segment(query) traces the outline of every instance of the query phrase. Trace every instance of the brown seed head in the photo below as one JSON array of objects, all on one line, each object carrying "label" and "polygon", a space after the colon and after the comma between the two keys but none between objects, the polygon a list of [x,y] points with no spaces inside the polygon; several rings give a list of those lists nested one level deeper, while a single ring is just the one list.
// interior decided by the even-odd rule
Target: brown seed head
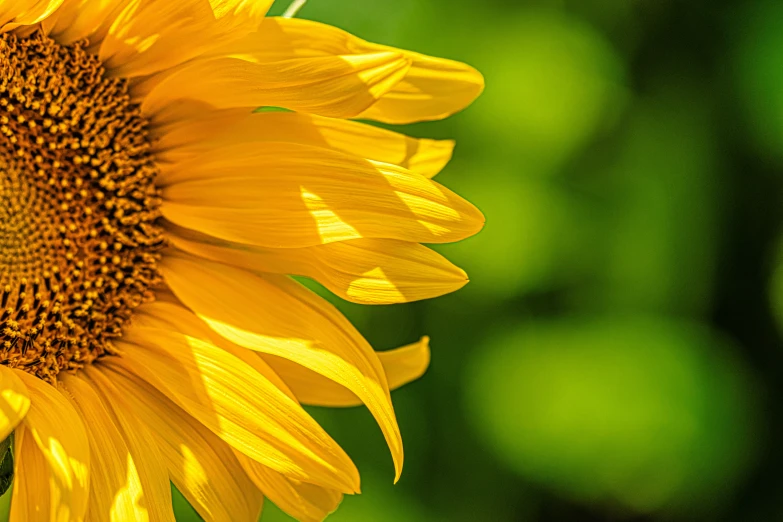
[{"label": "brown seed head", "polygon": [[159,197],[153,183],[157,171],[151,155],[146,126],[138,106],[131,101],[126,80],[105,77],[100,60],[85,51],[85,42],[64,47],[38,32],[24,38],[10,33],[0,35],[0,364],[23,369],[52,382],[59,371],[75,369],[113,351],[109,340],[120,335],[134,308],[153,297],[151,288],[160,281],[157,265],[164,238],[155,221],[159,216]]}]

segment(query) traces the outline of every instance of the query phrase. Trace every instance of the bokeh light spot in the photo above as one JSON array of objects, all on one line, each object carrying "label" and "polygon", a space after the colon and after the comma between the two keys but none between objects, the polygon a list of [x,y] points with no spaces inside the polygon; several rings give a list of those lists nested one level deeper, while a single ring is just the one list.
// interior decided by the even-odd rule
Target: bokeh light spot
[{"label": "bokeh light spot", "polygon": [[592,27],[559,11],[522,10],[512,20],[503,22],[495,33],[484,35],[477,51],[477,61],[483,64],[482,70],[487,79],[487,93],[476,104],[468,116],[473,124],[487,130],[486,136],[507,146],[498,148],[498,152],[517,155],[532,167],[529,173],[544,174],[552,172],[547,166],[559,165],[590,138],[596,130],[620,113],[625,104],[626,92],[623,86],[623,69],[614,51]]},{"label": "bokeh light spot", "polygon": [[754,400],[746,375],[723,340],[698,327],[656,319],[603,319],[595,320],[567,320],[521,327],[495,337],[476,352],[474,364],[470,365],[466,395],[476,429],[501,460],[528,479],[587,502],[618,502],[634,511],[647,512],[663,509],[698,511],[716,506],[729,492],[743,472],[753,448]]}]

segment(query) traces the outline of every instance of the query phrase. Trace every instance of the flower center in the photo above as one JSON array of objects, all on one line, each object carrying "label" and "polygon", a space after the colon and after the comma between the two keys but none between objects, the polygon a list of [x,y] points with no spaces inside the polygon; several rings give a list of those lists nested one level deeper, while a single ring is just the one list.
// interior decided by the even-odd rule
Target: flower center
[{"label": "flower center", "polygon": [[159,197],[153,183],[156,173],[145,124],[138,106],[131,101],[126,80],[107,78],[99,60],[85,50],[86,42],[63,47],[39,32],[26,37],[5,33],[0,38],[0,364],[21,368],[51,382],[59,371],[76,369],[114,351],[109,341],[120,334],[135,307],[153,298],[151,288],[161,280],[156,265],[163,242],[161,230],[154,223],[159,214]]}]

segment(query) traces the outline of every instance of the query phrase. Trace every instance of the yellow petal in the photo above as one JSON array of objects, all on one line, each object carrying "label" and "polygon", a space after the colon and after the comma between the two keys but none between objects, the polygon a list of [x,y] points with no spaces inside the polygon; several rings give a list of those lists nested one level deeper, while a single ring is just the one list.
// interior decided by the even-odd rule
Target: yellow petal
[{"label": "yellow petal", "polygon": [[242,467],[253,482],[263,493],[272,502],[283,511],[300,522],[320,522],[329,514],[335,510],[341,501],[343,496],[340,492],[312,484],[305,483],[291,479],[252,460],[241,453],[235,452],[238,460]]},{"label": "yellow petal", "polygon": [[158,501],[158,499],[145,498],[136,465],[120,432],[110,414],[104,406],[100,398],[88,384],[76,376],[66,375],[60,379],[59,385],[64,395],[83,418],[89,441],[91,458],[89,502],[87,512],[87,521],[102,522],[109,520],[116,522],[150,520],[145,504]]},{"label": "yellow petal", "polygon": [[99,57],[116,74],[125,77],[139,77],[162,71],[185,62],[217,46],[232,41],[257,28],[272,1],[268,0],[175,0],[137,0],[124,3],[125,7],[110,19],[110,25],[98,33],[105,33],[100,44]]},{"label": "yellow petal", "polygon": [[100,398],[106,410],[110,412],[117,428],[126,444],[130,457],[135,465],[144,496],[142,506],[146,509],[150,522],[175,522],[168,471],[157,444],[153,443],[153,434],[146,424],[139,421],[136,413],[130,406],[127,399],[105,375],[101,368],[103,362],[85,366],[80,376]]},{"label": "yellow petal", "polygon": [[392,124],[406,124],[420,121],[441,120],[467,107],[481,94],[484,88],[484,80],[481,74],[470,66],[455,61],[433,58],[414,53],[405,53],[412,61],[412,66],[403,80],[399,82],[375,104],[357,117],[361,119],[370,119]]},{"label": "yellow petal", "polygon": [[153,79],[138,85],[135,92],[138,97],[144,96],[141,109],[146,116],[153,117],[168,105],[184,99],[204,102],[218,108],[272,106],[340,118],[357,116],[371,106],[404,76],[410,64],[409,60],[398,52],[386,51],[358,55],[336,56],[308,59],[295,59],[272,63],[254,63],[238,57],[221,57],[195,60],[161,79]]},{"label": "yellow petal", "polygon": [[455,61],[431,57],[364,41],[334,27],[302,19],[266,18],[259,31],[216,51],[243,56],[261,63],[272,63],[296,58],[313,60],[329,56],[382,52],[401,52],[411,63],[404,76],[373,105],[357,116],[364,119],[371,119],[396,124],[442,119],[468,106],[483,91],[484,81],[480,73],[470,66]]},{"label": "yellow petal", "polygon": [[[146,327],[170,329],[190,337],[207,340],[246,362],[290,398],[296,400],[294,395],[283,381],[268,364],[261,360],[253,353],[232,343],[218,334],[210,328],[190,310],[181,305],[175,296],[162,292],[158,292],[156,301],[145,304],[135,310],[138,315],[134,318],[135,324]],[[169,297],[172,301],[164,300]]]},{"label": "yellow petal", "polygon": [[90,456],[88,439],[81,417],[64,396],[57,391],[55,387],[23,371],[15,370],[16,374],[28,388],[31,403],[30,408],[24,420],[26,427],[49,467],[48,479],[50,498],[49,502],[50,510],[49,520],[60,522],[83,520],[86,512],[89,492],[89,476]]},{"label": "yellow petal", "polygon": [[208,341],[191,337],[171,330],[133,326],[123,336],[133,344],[117,342],[124,355],[111,363],[144,378],[222,439],[250,457],[294,478],[352,492],[357,488],[359,479],[356,469],[346,454],[301,407],[248,364]]},{"label": "yellow petal", "polygon": [[49,465],[41,452],[38,448],[29,430],[25,428],[23,423],[15,430],[14,447],[14,474],[10,516],[9,521],[14,522],[44,521],[50,518],[50,493],[47,478],[50,474]]},{"label": "yellow petal", "polygon": [[257,276],[240,269],[208,261],[177,256],[165,257],[162,269],[166,282],[179,299],[221,335],[239,346],[292,360],[349,388],[367,405],[381,427],[394,459],[397,479],[401,471],[403,459],[402,443],[382,366],[372,348],[340,313],[326,302],[286,277],[270,275]]},{"label": "yellow petal", "polygon": [[7,0],[0,3],[0,27],[2,27],[2,33],[23,25],[32,25],[40,23],[54,13],[64,0]]},{"label": "yellow petal", "polygon": [[379,357],[384,367],[389,383],[391,389],[396,389],[422,376],[426,371],[429,366],[431,358],[429,344],[429,337],[424,336],[417,342],[395,349],[379,352]]},{"label": "yellow petal", "polygon": [[102,25],[111,23],[109,18],[113,11],[120,8],[128,0],[65,0],[57,11],[48,19],[44,23],[47,33],[63,45],[68,45],[89,37],[92,44],[99,43],[95,41],[95,34]]},{"label": "yellow petal", "polygon": [[30,406],[29,392],[24,384],[16,374],[6,366],[0,365],[0,440],[5,440],[22,420],[28,411]]},{"label": "yellow petal", "polygon": [[199,157],[182,163],[162,179],[162,183],[173,183],[163,189],[162,215],[176,224],[231,241],[275,248],[303,247],[361,238],[383,238],[425,243],[443,243],[456,241],[473,235],[483,227],[484,217],[478,209],[443,186],[423,176],[393,165],[364,160],[334,151],[287,143],[260,143],[252,152],[241,146],[217,157]]},{"label": "yellow petal", "polygon": [[431,178],[441,171],[451,158],[455,142],[448,140],[417,139],[384,129],[353,121],[292,112],[275,112],[253,113],[245,109],[226,109],[215,111],[205,111],[177,122],[165,129],[156,145],[156,159],[163,164],[163,171],[167,169],[166,163],[174,163],[203,152],[220,153],[219,148],[241,142],[250,148],[256,147],[258,142],[276,141],[297,143],[333,149],[363,158],[398,165]]},{"label": "yellow petal", "polygon": [[466,274],[439,254],[417,243],[378,239],[360,239],[302,248],[284,249],[273,249],[228,242],[169,225],[169,243],[179,249],[198,256],[254,271],[305,276],[317,280],[337,295],[352,302],[363,304],[387,304],[409,302],[435,297],[457,290],[468,282]]},{"label": "yellow petal", "polygon": [[249,479],[226,444],[192,417],[147,383],[138,377],[127,374],[107,359],[101,366],[123,396],[139,420],[148,426],[168,468],[172,481],[204,520],[232,522],[257,522],[263,502],[263,496]]},{"label": "yellow petal", "polygon": [[[304,404],[316,406],[337,407],[357,406],[361,404],[359,398],[347,388],[287,359],[264,354],[263,358],[286,383],[298,399]],[[420,341],[406,346],[391,350],[376,352],[382,364],[391,389],[396,389],[420,377],[426,370],[430,361],[429,338],[423,337]]]}]

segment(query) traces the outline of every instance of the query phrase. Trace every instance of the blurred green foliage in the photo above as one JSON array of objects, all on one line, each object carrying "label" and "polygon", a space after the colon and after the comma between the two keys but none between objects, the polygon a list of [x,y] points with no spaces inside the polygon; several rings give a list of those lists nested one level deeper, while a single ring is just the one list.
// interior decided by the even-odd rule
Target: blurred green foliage
[{"label": "blurred green foliage", "polygon": [[[391,469],[378,430],[363,410],[313,411],[356,460],[364,476],[363,496],[347,499],[331,520],[493,521],[692,520],[773,520],[783,516],[776,499],[782,480],[783,457],[773,442],[783,428],[777,418],[783,366],[783,254],[780,161],[783,156],[783,10],[777,2],[754,0],[744,2],[502,1],[475,2],[441,0],[356,3],[350,0],[311,0],[300,16],[336,25],[368,39],[469,62],[486,75],[487,91],[469,110],[446,121],[411,126],[404,130],[416,136],[457,138],[458,146],[453,162],[438,179],[476,203],[487,215],[487,227],[478,237],[438,249],[468,271],[472,283],[454,295],[424,303],[367,309],[335,301],[379,350],[405,343],[424,333],[432,335],[433,363],[426,377],[393,394],[406,444],[406,470],[399,485],[391,487]],[[264,522],[287,520],[272,507],[265,511]]]},{"label": "blurred green foliage", "polygon": [[[401,482],[393,487],[391,462],[377,427],[364,409],[310,410],[354,458],[363,474],[363,495],[346,499],[330,520],[337,522],[392,521],[772,520],[783,515],[776,501],[783,457],[771,441],[783,427],[775,418],[783,366],[783,264],[780,163],[783,151],[783,9],[773,1],[722,2],[534,1],[401,0],[397,1],[310,0],[299,16],[336,25],[367,39],[471,63],[486,75],[487,91],[470,109],[448,120],[406,127],[415,136],[458,139],[455,159],[438,179],[478,205],[487,215],[487,228],[474,239],[437,248],[469,272],[471,284],[456,294],[428,302],[388,307],[365,308],[330,298],[380,350],[404,344],[423,334],[432,335],[433,365],[425,378],[393,394],[406,446],[406,468]],[[274,522],[291,520],[269,503],[261,520]],[[179,500],[182,521],[194,518]],[[279,14],[288,4],[283,0],[272,11]]]},{"label": "blurred green foliage", "polygon": [[755,418],[745,401],[752,392],[739,361],[731,357],[725,342],[699,327],[658,318],[613,316],[534,322],[493,335],[472,358],[466,391],[470,417],[499,459],[524,475],[575,499],[593,502],[611,500],[642,513],[662,509],[691,513],[723,499],[715,494],[729,489],[752,455]]},{"label": "blurred green foliage", "polygon": [[[431,335],[434,360],[427,376],[392,394],[406,446],[406,469],[398,486],[380,431],[364,408],[310,411],[355,459],[363,477],[363,495],[346,499],[329,521],[342,522],[693,520],[776,520],[782,518],[783,453],[776,441],[783,435],[783,343],[783,232],[781,222],[783,136],[783,6],[776,1],[490,0],[480,3],[463,0],[310,0],[299,16],[335,25],[367,39],[471,63],[486,75],[487,91],[470,109],[446,121],[414,125],[401,130],[417,136],[458,140],[454,161],[437,179],[477,204],[487,216],[487,228],[474,239],[437,248],[470,273],[472,283],[458,293],[432,301],[387,307],[361,307],[330,298],[379,350],[398,346]],[[178,520],[199,519],[175,491]],[[267,502],[262,522],[291,520]],[[280,14],[289,2],[277,1],[272,13]]]},{"label": "blurred green foliage", "polygon": [[[744,2],[502,1],[475,2],[441,0],[356,3],[350,0],[311,0],[300,16],[336,25],[368,39],[469,62],[485,73],[487,91],[469,110],[446,121],[411,126],[403,130],[417,136],[457,138],[458,146],[453,162],[438,179],[478,205],[487,215],[487,228],[474,239],[437,248],[469,272],[472,284],[453,295],[425,303],[369,309],[334,301],[379,349],[400,345],[425,333],[432,336],[433,364],[426,377],[393,394],[406,444],[406,470],[399,485],[391,487],[391,470],[378,430],[363,410],[312,411],[355,458],[364,476],[363,496],[347,499],[330,520],[494,521],[691,520],[773,520],[783,516],[777,501],[783,458],[773,442],[783,427],[777,417],[783,366],[783,253],[780,162],[783,156],[783,10],[778,2],[754,0]],[[262,517],[265,522],[288,520],[272,507]]]}]

